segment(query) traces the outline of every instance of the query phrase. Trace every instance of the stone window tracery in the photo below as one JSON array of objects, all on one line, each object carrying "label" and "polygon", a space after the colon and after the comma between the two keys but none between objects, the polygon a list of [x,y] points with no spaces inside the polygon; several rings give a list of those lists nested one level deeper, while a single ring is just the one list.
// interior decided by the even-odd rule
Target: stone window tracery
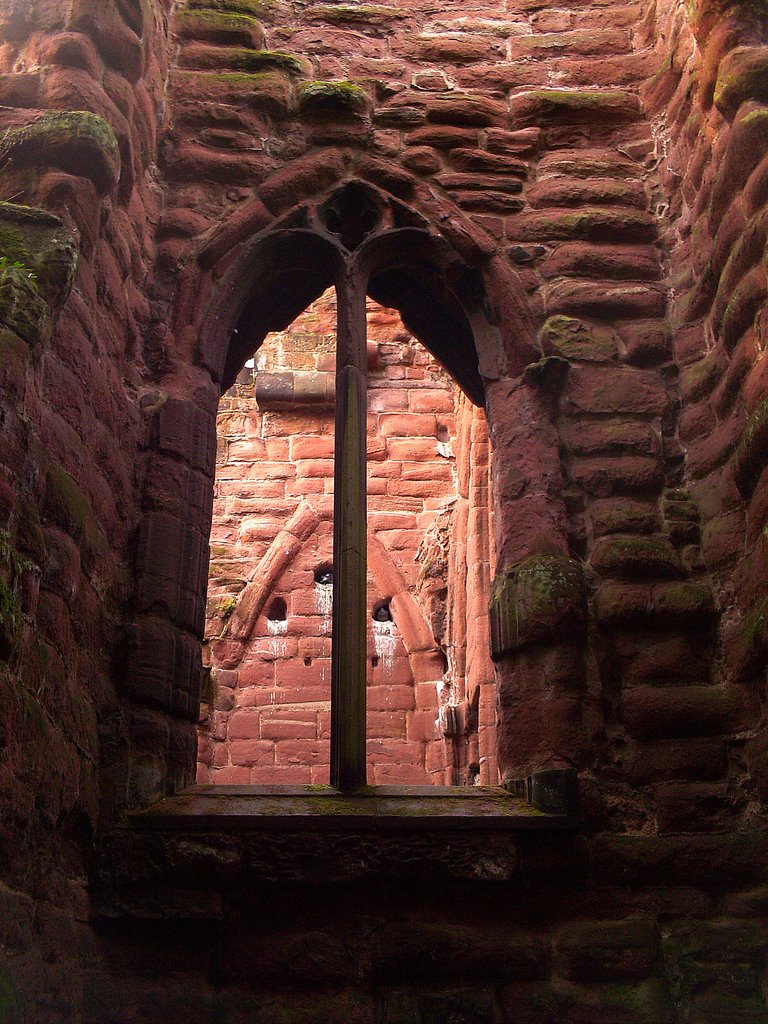
[{"label": "stone window tracery", "polygon": [[[365,382],[368,356],[366,342],[366,295],[373,276],[386,293],[410,288],[411,311],[416,317],[428,315],[422,298],[421,306],[413,300],[420,290],[419,270],[415,263],[403,269],[398,236],[406,235],[410,244],[424,242],[420,229],[400,223],[403,213],[386,206],[374,193],[358,183],[348,184],[320,206],[310,223],[292,224],[288,232],[294,236],[312,234],[333,240],[333,270],[337,297],[336,448],[334,480],[334,566],[317,566],[314,586],[333,591],[331,783],[342,789],[355,789],[366,782],[365,702],[368,661],[373,667],[380,659],[379,651],[368,659],[365,638],[368,617],[379,631],[389,631],[394,617],[387,598],[372,614],[366,608],[365,451]],[[474,388],[477,395],[478,372],[461,368]],[[443,425],[439,444],[448,450],[449,436]],[[452,729],[443,735],[453,737],[458,734]]]}]

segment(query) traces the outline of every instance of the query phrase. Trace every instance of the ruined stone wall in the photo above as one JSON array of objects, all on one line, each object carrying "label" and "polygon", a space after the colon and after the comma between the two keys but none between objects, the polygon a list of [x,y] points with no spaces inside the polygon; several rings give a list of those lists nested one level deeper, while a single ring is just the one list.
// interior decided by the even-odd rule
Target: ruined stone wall
[{"label": "ruined stone wall", "polygon": [[[180,1019],[429,1022],[761,1021],[765,1019],[764,485],[764,12],[758,4],[479,3],[461,7],[262,4],[252,0],[186,5],[6,0],[0,54],[2,246],[2,587],[0,591],[2,851],[0,991],[10,1018],[36,1022]],[[500,773],[511,782],[542,766],[580,769],[583,821],[577,837],[541,837],[514,845],[507,874],[492,880],[487,857],[463,880],[412,878],[297,883],[288,872],[248,884],[244,855],[232,837],[164,843],[87,875],[93,831],[193,777],[217,402],[245,357],[229,337],[244,302],[236,281],[257,287],[248,248],[259,233],[349,177],[377,185],[478,271],[486,319],[476,325],[493,455],[489,488],[478,414],[463,410],[456,431],[476,431],[472,457],[457,463],[460,495],[491,493],[494,540],[486,547],[467,507],[467,568],[494,574],[491,648],[497,662]],[[488,655],[476,610],[467,614],[467,663],[485,679]],[[104,907],[91,894],[106,885],[119,894]],[[162,897],[147,882],[168,865]]]},{"label": "ruined stone wall", "polygon": [[741,751],[762,800],[765,794],[764,684],[765,680],[764,593],[766,547],[764,497],[766,366],[766,157],[765,18],[757,6],[727,8],[697,4],[690,22],[662,4],[656,17],[669,44],[668,59],[645,91],[648,108],[657,113],[659,172],[669,202],[667,240],[674,293],[675,356],[680,368],[680,438],[686,450],[686,477],[701,514],[701,557],[711,575],[723,614],[720,677],[739,686],[761,720],[757,730],[749,733]]},{"label": "ruined stone wall", "polygon": [[139,512],[136,451],[143,439],[142,382],[151,311],[145,284],[154,260],[160,193],[152,178],[165,76],[166,17],[163,5],[22,2],[3,3],[0,34],[1,165],[0,204],[0,609],[0,902],[1,940],[11,956],[13,983],[2,965],[0,1017],[18,1020],[17,991],[40,1003],[25,1010],[25,1019],[77,1019],[82,1001],[81,966],[74,966],[88,916],[88,856],[102,813],[128,793],[126,720],[132,710],[119,704],[119,656],[133,584],[129,552]]}]

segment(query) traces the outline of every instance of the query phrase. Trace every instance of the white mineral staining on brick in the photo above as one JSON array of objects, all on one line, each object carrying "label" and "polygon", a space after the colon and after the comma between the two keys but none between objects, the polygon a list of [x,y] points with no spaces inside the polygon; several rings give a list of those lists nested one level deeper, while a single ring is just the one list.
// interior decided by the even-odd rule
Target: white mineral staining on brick
[{"label": "white mineral staining on brick", "polygon": [[377,655],[385,669],[391,670],[393,666],[397,641],[395,633],[395,623],[391,621],[381,621],[373,620],[372,625],[373,631],[374,647]]}]

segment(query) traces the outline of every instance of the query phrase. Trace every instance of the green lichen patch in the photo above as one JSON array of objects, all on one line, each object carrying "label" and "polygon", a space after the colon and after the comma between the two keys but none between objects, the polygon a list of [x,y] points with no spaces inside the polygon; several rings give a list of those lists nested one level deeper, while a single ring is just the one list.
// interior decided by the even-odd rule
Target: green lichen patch
[{"label": "green lichen patch", "polygon": [[288,53],[278,51],[238,49],[228,49],[226,63],[232,70],[243,72],[250,75],[256,75],[263,72],[278,71],[291,76],[298,77],[306,76],[308,72],[306,63],[300,58]]},{"label": "green lichen patch", "polygon": [[592,567],[602,575],[613,575],[632,578],[649,578],[681,576],[685,574],[685,568],[671,543],[664,538],[642,537],[619,537],[613,536],[602,540],[596,545],[591,558]]},{"label": "green lichen patch", "polygon": [[764,47],[739,47],[726,54],[718,69],[718,79],[715,87],[714,98],[715,105],[726,118],[731,119],[735,116],[740,106],[749,99],[768,102],[768,54]]},{"label": "green lichen patch", "polygon": [[174,28],[177,35],[184,38],[204,40],[215,43],[259,47],[263,45],[264,35],[260,22],[250,14],[209,9],[177,10],[174,20]]},{"label": "green lichen patch", "polygon": [[765,466],[768,459],[768,397],[758,407],[747,422],[741,438],[732,457],[734,479],[745,498],[750,497]]},{"label": "green lichen patch", "polygon": [[561,555],[534,555],[518,563],[495,577],[490,604],[491,644],[492,658],[498,658],[531,643],[551,643],[560,636],[572,641],[583,637],[587,620],[587,593],[583,571],[580,563]]},{"label": "green lichen patch", "polygon": [[370,105],[367,93],[358,85],[349,81],[311,81],[302,84],[299,88],[299,110],[301,115],[307,119],[318,120],[329,118],[352,118],[365,113]]},{"label": "green lichen patch", "polygon": [[550,354],[557,354],[568,360],[609,361],[616,358],[617,344],[613,331],[605,325],[595,325],[585,321],[564,315],[557,315],[549,318],[542,327],[540,336],[543,352]]},{"label": "green lichen patch", "polygon": [[49,307],[40,294],[35,275],[28,267],[17,264],[4,264],[0,261],[0,325],[9,329],[30,345],[42,340],[46,340],[50,332]]},{"label": "green lichen patch", "polygon": [[685,401],[695,401],[710,391],[721,377],[723,370],[723,356],[720,351],[714,350],[696,362],[683,368],[680,375],[680,385],[681,393]]},{"label": "green lichen patch", "polygon": [[14,591],[14,586],[23,573],[27,571],[31,563],[17,553],[13,545],[8,531],[2,530],[0,534],[0,658],[7,659],[17,648],[21,640],[24,618],[23,611]]},{"label": "green lichen patch", "polygon": [[42,210],[17,204],[0,202],[0,272],[15,272],[37,291],[46,302],[53,305],[59,304],[67,296],[73,280],[77,262],[77,248],[60,219]]},{"label": "green lichen patch", "polygon": [[44,503],[45,516],[70,535],[80,546],[85,555],[95,555],[103,545],[102,535],[90,505],[83,492],[70,475],[59,465],[52,463],[47,467]]},{"label": "green lichen patch", "polygon": [[286,5],[278,0],[188,0],[186,7],[192,10],[198,10],[202,9],[245,14],[261,20],[270,20],[277,17],[286,12]]},{"label": "green lichen patch", "polygon": [[119,174],[120,158],[117,139],[113,130],[106,120],[89,111],[47,111],[34,120],[22,126],[8,129],[0,139],[0,165],[9,161],[15,164],[53,166],[75,175],[88,177],[101,192],[115,186]]},{"label": "green lichen patch", "polygon": [[292,75],[298,78],[305,77],[308,73],[308,67],[306,61],[292,53],[285,53],[281,50],[258,50],[249,57],[251,70],[257,73],[264,71],[281,71],[288,75]]},{"label": "green lichen patch", "polygon": [[335,24],[355,24],[388,25],[397,20],[408,16],[407,12],[392,6],[369,4],[352,5],[348,4],[321,4],[310,7],[307,12],[308,19],[319,20]]}]

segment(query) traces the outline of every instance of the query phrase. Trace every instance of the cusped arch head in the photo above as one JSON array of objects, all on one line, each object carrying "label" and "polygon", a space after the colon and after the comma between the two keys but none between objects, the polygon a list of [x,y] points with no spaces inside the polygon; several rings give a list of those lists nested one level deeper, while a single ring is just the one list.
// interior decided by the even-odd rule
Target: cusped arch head
[{"label": "cusped arch head", "polygon": [[[298,206],[256,236],[221,281],[215,306],[205,321],[201,344],[201,356],[225,391],[233,383],[245,360],[259,347],[267,333],[284,330],[316,297],[351,273],[361,277],[368,294],[380,304],[399,310],[405,325],[444,366],[471,400],[480,405],[484,400],[483,378],[495,378],[507,371],[508,355],[493,296],[488,294],[488,281],[509,300],[508,281],[498,282],[498,260],[483,267],[471,266],[424,214],[368,183],[353,180],[341,183],[323,195]],[[521,311],[521,320],[527,315],[527,307]]]},{"label": "cusped arch head", "polygon": [[268,333],[284,330],[316,299],[335,283],[341,268],[339,250],[324,237],[307,229],[281,227],[259,234],[245,256],[225,278],[216,308],[205,324],[202,340],[202,357],[225,390],[231,386],[244,363],[262,343]]}]

